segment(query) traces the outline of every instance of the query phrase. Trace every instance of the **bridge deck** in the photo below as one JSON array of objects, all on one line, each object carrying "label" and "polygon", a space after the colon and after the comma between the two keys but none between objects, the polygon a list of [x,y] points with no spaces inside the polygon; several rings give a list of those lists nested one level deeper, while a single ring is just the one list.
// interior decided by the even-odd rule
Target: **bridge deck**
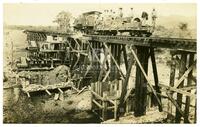
[{"label": "bridge deck", "polygon": [[195,39],[190,39],[176,38],[172,38],[154,37],[140,37],[122,36],[113,36],[95,35],[85,35],[85,38],[86,36],[88,40],[103,42],[109,43],[124,44],[131,44],[139,46],[147,46],[151,47],[166,48],[177,50],[182,50],[192,52],[196,52],[196,48],[197,40]]}]

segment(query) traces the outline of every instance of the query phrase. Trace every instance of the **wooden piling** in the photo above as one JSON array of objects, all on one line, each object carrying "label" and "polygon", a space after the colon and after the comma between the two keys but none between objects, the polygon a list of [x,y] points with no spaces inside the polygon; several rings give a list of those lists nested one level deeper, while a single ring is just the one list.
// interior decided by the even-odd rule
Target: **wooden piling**
[{"label": "wooden piling", "polygon": [[118,111],[119,100],[117,99],[116,98],[115,103],[114,107],[115,105],[114,110],[114,118],[116,122],[118,120],[117,111],[118,113],[117,109]]},{"label": "wooden piling", "polygon": [[194,119],[194,123],[197,123],[197,119],[196,121],[197,115],[197,98],[195,101],[195,108]]},{"label": "wooden piling", "polygon": [[[175,55],[171,53],[171,62],[170,75],[170,79],[169,86],[173,87],[175,82],[176,67],[175,56]],[[170,100],[168,102],[168,111],[171,115],[172,113],[172,104]],[[170,95],[173,96],[173,92],[170,92]]]},{"label": "wooden piling", "polygon": [[[187,54],[183,52],[181,55],[181,60],[179,70],[179,77],[181,78],[184,73],[186,70],[186,64],[187,58]],[[179,109],[176,108],[176,112],[175,121],[176,123],[180,123],[182,115],[181,114],[179,110]],[[182,106],[182,97],[183,95],[179,93],[177,93],[177,103],[181,109]],[[184,84],[184,79],[180,84],[178,88],[183,88]]]},{"label": "wooden piling", "polygon": [[107,93],[105,91],[103,94],[103,106],[102,113],[102,117],[104,121],[107,120],[107,109],[108,105],[107,102]]},{"label": "wooden piling", "polygon": [[123,54],[125,66],[126,68],[126,73],[128,70],[128,61],[127,54],[126,47],[127,46],[123,45],[122,50],[123,50]]},{"label": "wooden piling", "polygon": [[132,58],[131,56],[130,61],[127,71],[125,79],[122,83],[123,83],[122,86],[121,90],[121,94],[119,102],[119,106],[116,108],[118,108],[117,111],[117,116],[116,120],[120,119],[119,118],[120,112],[121,114],[120,110],[121,108],[125,108],[124,101],[124,99],[127,93],[127,88],[129,80],[129,79],[131,72],[132,66],[134,62],[133,57]]},{"label": "wooden piling", "polygon": [[[136,68],[136,74],[135,91],[135,95],[136,101],[135,105],[134,114],[136,117],[141,116],[146,114],[147,92],[147,81],[144,76],[140,68],[137,63]],[[147,47],[138,46],[137,48],[136,46],[137,51],[137,55],[142,67],[144,68],[144,70],[146,73],[147,75],[148,69],[148,60],[149,48]]]},{"label": "wooden piling", "polygon": [[[186,99],[185,109],[184,118],[184,123],[189,123],[188,118],[189,114],[190,102],[190,97],[187,96]],[[191,71],[188,75],[187,81],[188,79],[187,84],[188,87],[191,86],[192,82],[192,75],[193,71]],[[189,67],[193,64],[194,58],[194,54],[190,54],[189,57]],[[189,90],[188,92],[190,92]]]},{"label": "wooden piling", "polygon": [[[152,48],[150,48],[150,53],[152,64],[153,72],[154,76],[155,88],[157,93],[158,93],[158,97],[161,103],[161,96],[159,94],[161,94],[161,92],[159,86],[158,87],[159,83],[158,76],[156,63],[155,58],[154,49]],[[163,110],[161,105],[157,105],[159,106],[159,111],[161,112]]]}]

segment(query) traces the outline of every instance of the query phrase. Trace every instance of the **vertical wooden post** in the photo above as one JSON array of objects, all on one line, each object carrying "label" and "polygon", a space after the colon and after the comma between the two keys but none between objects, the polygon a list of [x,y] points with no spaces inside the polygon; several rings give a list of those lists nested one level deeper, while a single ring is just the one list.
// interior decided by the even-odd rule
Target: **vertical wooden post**
[{"label": "vertical wooden post", "polygon": [[[161,92],[159,86],[158,87],[159,83],[157,71],[157,68],[155,58],[154,49],[152,48],[150,48],[150,53],[152,64],[154,77],[155,85],[156,92],[159,93],[158,96],[158,97],[161,103],[161,95],[160,97]],[[159,111],[161,112],[163,110],[161,105],[157,105],[159,106]]]},{"label": "vertical wooden post", "polygon": [[[116,65],[114,63],[113,59],[111,59],[111,74],[110,72],[111,76],[110,79],[112,82],[115,78],[116,74],[115,75],[116,69]],[[114,58],[116,58],[116,49],[115,51],[116,47],[116,44],[111,44],[111,53]]]},{"label": "vertical wooden post", "polygon": [[102,115],[103,121],[107,120],[107,93],[105,91],[103,94],[103,104]]},{"label": "vertical wooden post", "polygon": [[133,57],[130,58],[130,63],[128,67],[125,79],[122,83],[121,94],[119,102],[119,106],[116,108],[118,108],[117,111],[117,116],[116,120],[120,119],[119,118],[119,116],[121,112],[120,112],[122,107],[122,109],[125,108],[124,103],[124,99],[126,95],[127,91],[127,87],[128,85],[129,79],[131,72],[132,67],[134,62]]},{"label": "vertical wooden post", "polygon": [[[170,79],[169,86],[173,87],[175,82],[175,73],[176,75],[175,71],[176,73],[176,68],[175,55],[171,53],[171,62],[170,75]],[[168,100],[168,113],[169,111],[172,115],[172,104],[170,100]],[[173,92],[170,92],[170,95],[173,96]]]},{"label": "vertical wooden post", "polygon": [[[135,91],[135,95],[136,101],[135,105],[134,114],[136,117],[139,116],[145,115],[146,113],[146,107],[147,91],[147,82],[140,68],[137,63],[136,68],[136,74]],[[147,75],[148,69],[148,62],[149,48],[147,47],[138,46],[137,48],[136,46],[137,51],[137,55],[139,60],[140,61],[143,68]]]},{"label": "vertical wooden post", "polygon": [[[187,96],[186,99],[185,108],[184,119],[184,123],[189,123],[188,118],[189,114],[190,102],[190,97]],[[191,86],[192,82],[192,75],[193,71],[192,71],[188,74],[188,78],[187,81],[188,79],[187,85],[188,87]],[[190,54],[189,57],[189,67],[193,64],[194,58],[194,54]],[[189,90],[188,92],[190,92]]]},{"label": "vertical wooden post", "polygon": [[197,98],[195,101],[195,108],[194,119],[194,123],[198,123],[196,122],[197,114]]},{"label": "vertical wooden post", "polygon": [[126,68],[126,73],[128,70],[128,59],[126,50],[126,46],[124,45],[123,44],[122,51],[123,49],[123,54],[125,66]]},{"label": "vertical wooden post", "polygon": [[115,100],[115,104],[114,107],[115,105],[114,112],[114,118],[116,122],[118,119],[117,113],[119,101],[118,99]]},{"label": "vertical wooden post", "polygon": [[[183,52],[181,54],[181,59],[179,71],[179,77],[181,78],[184,73],[186,70],[186,66],[187,54]],[[175,121],[176,123],[180,123],[182,115],[181,114],[177,108],[176,107],[176,112]],[[178,93],[177,94],[177,103],[181,109],[182,106],[182,94]],[[182,88],[184,85],[184,81],[182,81],[179,86],[178,88]]]}]

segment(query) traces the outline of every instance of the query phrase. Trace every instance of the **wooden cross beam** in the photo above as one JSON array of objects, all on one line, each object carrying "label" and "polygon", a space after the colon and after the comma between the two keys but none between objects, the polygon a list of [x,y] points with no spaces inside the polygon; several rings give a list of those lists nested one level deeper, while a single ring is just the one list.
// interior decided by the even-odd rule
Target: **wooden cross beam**
[{"label": "wooden cross beam", "polygon": [[109,75],[110,74],[110,70],[108,70],[105,76],[102,81],[102,82],[106,82],[105,81]]},{"label": "wooden cross beam", "polygon": [[[176,56],[176,60],[178,65],[180,65],[182,61],[181,60],[178,56]],[[196,84],[196,78],[192,75],[190,77]],[[194,54],[193,53],[189,54],[194,56]],[[184,67],[187,69],[188,71],[188,67]]]},{"label": "wooden cross beam", "polygon": [[186,96],[196,98],[196,95],[181,89],[176,88],[164,85],[163,84],[159,84],[160,87],[167,90],[162,90],[164,91],[171,91],[182,94]]},{"label": "wooden cross beam", "polygon": [[174,88],[177,88],[182,82],[186,77],[187,79],[188,74],[193,70],[196,64],[196,59],[193,64],[189,67],[187,71],[185,71],[185,72],[182,76],[174,86]]}]

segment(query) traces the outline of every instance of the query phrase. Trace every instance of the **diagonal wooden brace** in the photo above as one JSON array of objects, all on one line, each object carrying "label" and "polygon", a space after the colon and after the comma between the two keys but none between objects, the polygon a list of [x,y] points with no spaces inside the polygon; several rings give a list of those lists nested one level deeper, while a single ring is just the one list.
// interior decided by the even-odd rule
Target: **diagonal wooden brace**
[{"label": "diagonal wooden brace", "polygon": [[185,72],[182,76],[174,86],[174,88],[177,88],[186,77],[187,79],[188,74],[193,70],[196,64],[196,59],[193,64],[189,67],[187,71],[185,71]]},{"label": "diagonal wooden brace", "polygon": [[125,78],[125,76],[119,66],[112,54],[108,49],[107,45],[104,43],[103,44],[104,46],[108,52],[114,62],[117,67],[117,69],[118,69],[120,73],[124,80]]},{"label": "diagonal wooden brace", "polygon": [[163,106],[162,105],[158,96],[156,92],[153,87],[152,82],[151,84],[150,80],[144,70],[136,54],[133,50],[134,49],[130,49],[132,54],[133,54],[133,55],[135,59],[143,74],[148,83],[147,83],[151,89],[156,98],[159,105],[159,106]]},{"label": "diagonal wooden brace", "polygon": [[92,50],[92,51],[94,54],[94,55],[99,63],[100,63],[101,66],[104,71],[104,72],[108,72],[106,70],[100,61],[99,57],[98,57],[93,48],[89,42],[87,42]]}]

